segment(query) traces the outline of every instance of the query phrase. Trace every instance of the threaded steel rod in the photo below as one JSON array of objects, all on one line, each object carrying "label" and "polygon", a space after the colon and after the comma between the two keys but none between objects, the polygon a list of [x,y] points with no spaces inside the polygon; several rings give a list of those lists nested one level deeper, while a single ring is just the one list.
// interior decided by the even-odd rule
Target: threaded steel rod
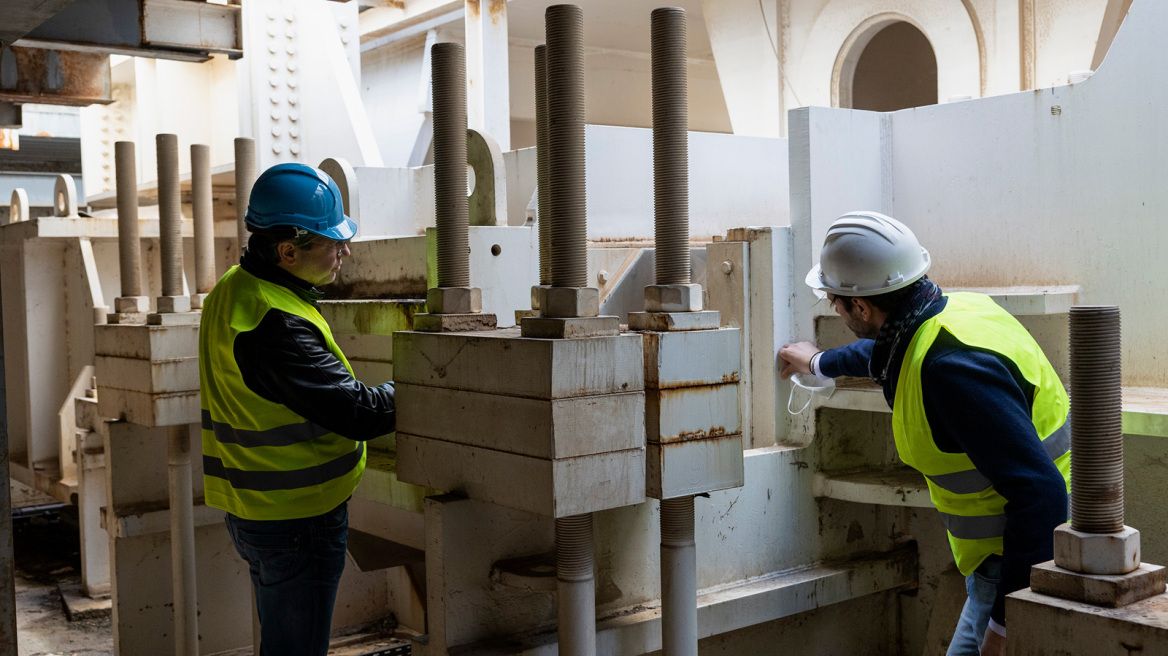
[{"label": "threaded steel rod", "polygon": [[210,163],[210,150],[208,145],[194,144],[191,148],[192,186],[192,209],[194,225],[195,271],[196,293],[209,293],[215,284],[214,245],[213,204]]},{"label": "threaded steel rod", "polygon": [[1072,529],[1088,533],[1115,533],[1124,530],[1121,346],[1120,312],[1118,306],[1075,306],[1070,311],[1070,371],[1071,393],[1070,414],[1072,441],[1072,486],[1071,503]]},{"label": "threaded steel rod", "polygon": [[181,230],[181,202],[179,180],[179,159],[177,134],[160,134],[156,136],[160,231],[160,248],[162,275],[162,296],[179,296],[183,294],[182,276],[183,268],[183,250]]},{"label": "threaded steel rod", "polygon": [[198,656],[198,640],[197,607],[192,475],[191,470],[191,442],[189,425],[167,426],[168,444],[168,466],[172,563],[173,604],[175,628],[176,656]]},{"label": "threaded steel rod", "polygon": [[586,252],[585,115],[583,13],[577,5],[553,5],[545,12],[549,165],[548,170],[551,216],[550,252],[552,256],[551,285],[558,287],[587,287]]},{"label": "threaded steel rod", "polygon": [[534,52],[535,62],[535,105],[537,148],[537,183],[539,258],[539,285],[551,285],[552,269],[550,247],[552,221],[550,203],[550,192],[548,178],[548,137],[546,45],[537,45]]},{"label": "threaded steel rod", "polygon": [[555,519],[556,558],[557,562],[558,633],[560,656],[596,656],[595,615],[594,548],[592,514]]},{"label": "threaded steel rod", "polygon": [[689,244],[687,57],[687,23],[684,9],[673,7],[655,9],[651,15],[651,62],[654,170],[655,262],[656,283],[660,285],[691,283]]},{"label": "threaded steel rod", "polygon": [[660,505],[661,525],[661,564],[663,652],[665,656],[698,656],[697,613],[696,552],[694,520],[694,496],[679,498],[662,500]]},{"label": "threaded steel rod", "polygon": [[432,47],[431,54],[433,97],[433,133],[437,242],[437,267],[438,287],[470,287],[469,264],[466,133],[467,129],[466,70],[464,46],[454,43],[439,43]]},{"label": "threaded steel rod", "polygon": [[245,217],[252,187],[256,178],[255,147],[254,140],[249,138],[236,138],[234,142],[235,164],[235,179],[237,226],[240,253],[242,252],[249,238],[249,232],[246,226]]},{"label": "threaded steel rod", "polygon": [[141,261],[141,250],[139,234],[138,209],[138,194],[136,165],[135,144],[130,141],[117,141],[115,145],[116,186],[118,219],[121,296],[126,297],[142,296]]}]

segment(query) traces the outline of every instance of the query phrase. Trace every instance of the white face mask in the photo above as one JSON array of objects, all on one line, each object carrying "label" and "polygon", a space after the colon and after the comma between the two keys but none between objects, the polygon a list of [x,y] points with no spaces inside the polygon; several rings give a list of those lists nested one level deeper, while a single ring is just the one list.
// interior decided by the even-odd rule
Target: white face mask
[{"label": "white face mask", "polygon": [[[818,394],[826,398],[831,396],[835,389],[834,378],[825,381],[812,374],[795,373],[790,377],[791,387],[788,403],[788,410],[791,415],[798,415],[809,407],[814,395]],[[795,411],[792,406],[796,388],[800,388],[808,392],[807,400],[802,407]]]}]

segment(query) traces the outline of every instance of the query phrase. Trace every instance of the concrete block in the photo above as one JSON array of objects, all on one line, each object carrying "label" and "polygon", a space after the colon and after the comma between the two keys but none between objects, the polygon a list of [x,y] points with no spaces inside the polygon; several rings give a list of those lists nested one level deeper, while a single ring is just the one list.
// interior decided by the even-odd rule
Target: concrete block
[{"label": "concrete block", "polygon": [[477,313],[482,311],[482,293],[480,288],[470,287],[450,287],[446,288],[436,287],[427,290],[426,299],[427,310],[433,314],[460,314]]},{"label": "concrete block", "polygon": [[166,393],[199,390],[199,378],[198,357],[153,362],[146,360],[105,356],[96,356],[95,361],[95,373],[102,388],[115,388],[147,393]]},{"label": "concrete block", "polygon": [[358,360],[389,362],[393,362],[393,336],[389,334],[346,334],[338,333],[334,327],[334,339],[344,355],[351,361]]},{"label": "concrete block", "polygon": [[646,369],[645,374],[646,388],[671,388],[695,385],[709,385],[725,383],[737,383],[741,378],[742,364],[741,330],[734,328],[678,332],[643,332]]},{"label": "concrete block", "polygon": [[668,444],[646,444],[646,492],[649,497],[660,499],[674,498],[742,486],[744,482],[744,468],[741,433],[732,435]]},{"label": "concrete block", "polygon": [[394,335],[395,379],[397,383],[543,399],[561,398],[636,391],[644,389],[641,335],[628,334],[582,339],[547,340],[523,338],[517,328],[471,333],[445,333],[401,332]]},{"label": "concrete block", "polygon": [[114,324],[146,324],[147,320],[148,314],[144,313],[110,313],[106,315],[105,323]]},{"label": "concrete block", "polygon": [[1140,565],[1140,546],[1139,531],[1130,527],[1124,526],[1121,532],[1110,534],[1094,534],[1075,531],[1068,522],[1056,528],[1054,534],[1054,561],[1058,566],[1071,571],[1092,574],[1121,574],[1133,571]]},{"label": "concrete block", "polygon": [[670,285],[649,285],[644,288],[644,307],[647,312],[695,312],[703,310],[702,295],[702,288],[700,284],[674,284]]},{"label": "concrete block", "polygon": [[426,312],[425,302],[419,299],[363,299],[361,300],[326,300],[318,303],[318,309],[330,327],[335,336],[341,334],[364,335],[391,335],[395,332],[412,329],[415,314]]},{"label": "concrete block", "polygon": [[350,364],[353,369],[354,377],[368,385],[379,385],[384,382],[392,380],[393,374],[393,367],[392,363],[374,360],[372,361],[352,358],[348,358]]},{"label": "concrete block", "polygon": [[105,387],[99,385],[98,412],[101,416],[117,419],[124,419],[131,423],[151,427],[176,425],[201,422],[199,390],[153,394],[144,392]]},{"label": "concrete block", "polygon": [[148,314],[146,323],[149,325],[177,325],[192,324],[197,326],[201,320],[201,312],[193,311],[187,311],[185,312],[163,313]]},{"label": "concrete block", "polygon": [[647,389],[645,402],[646,414],[645,424],[647,441],[654,443],[675,442],[734,434],[742,431],[738,403],[738,384],[725,384],[667,389]]},{"label": "concrete block", "polygon": [[133,296],[131,297],[117,297],[114,301],[114,311],[119,314],[126,313],[149,313],[149,298],[145,296]]},{"label": "concrete block", "polygon": [[1006,596],[1006,611],[1009,622],[1009,653],[1030,656],[1062,656],[1066,655],[1117,656],[1168,654],[1168,594],[1162,594],[1118,608],[1102,608],[1091,604],[1044,595],[1027,588]]},{"label": "concrete block", "polygon": [[198,356],[198,324],[164,325],[124,324],[108,324],[94,327],[95,355],[101,355],[159,361],[179,359]]},{"label": "concrete block", "polygon": [[1166,592],[1166,570],[1163,566],[1143,563],[1132,572],[1118,575],[1092,575],[1075,572],[1059,567],[1052,560],[1032,567],[1030,588],[1036,592],[1057,597],[1113,608],[1122,606]]},{"label": "concrete block", "polygon": [[419,314],[414,317],[414,329],[423,332],[463,332],[493,330],[497,325],[497,318],[495,314],[477,313],[447,313],[445,314]]},{"label": "concrete block", "polygon": [[189,312],[192,308],[190,296],[159,296],[156,301],[157,313],[161,314]]},{"label": "concrete block", "polygon": [[614,316],[600,316],[569,318],[554,318],[543,316],[523,319],[521,323],[522,335],[529,338],[560,339],[575,339],[616,335],[619,331],[619,318]]},{"label": "concrete block", "polygon": [[402,481],[442,490],[461,492],[474,499],[552,517],[565,517],[641,503],[645,498],[645,450],[640,448],[565,459],[550,460],[461,445],[399,432],[397,436],[399,464],[398,475]]},{"label": "concrete block", "polygon": [[629,312],[628,317],[628,325],[631,330],[646,331],[687,331],[708,330],[720,327],[721,316],[719,311],[700,311],[698,312]]},{"label": "concrete block", "polygon": [[203,306],[203,302],[208,295],[207,293],[198,293],[190,295],[190,303],[191,309],[196,310],[201,310]]},{"label": "concrete block", "polygon": [[461,391],[399,383],[395,388],[398,413],[397,428],[401,432],[462,444],[547,459],[564,458],[643,447],[645,443],[645,400],[642,391],[547,400]]},{"label": "concrete block", "polygon": [[595,317],[599,315],[599,290],[591,287],[548,287],[542,291],[539,299],[541,314],[546,317],[558,318]]}]

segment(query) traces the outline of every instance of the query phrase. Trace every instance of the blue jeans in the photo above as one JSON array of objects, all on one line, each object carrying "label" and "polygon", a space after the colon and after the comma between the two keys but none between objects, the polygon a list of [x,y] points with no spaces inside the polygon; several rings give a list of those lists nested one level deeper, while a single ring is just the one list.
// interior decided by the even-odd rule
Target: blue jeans
[{"label": "blue jeans", "polygon": [[996,596],[1001,573],[1001,558],[991,556],[980,565],[977,570],[966,578],[967,599],[963,608],[955,633],[945,656],[979,656],[982,643]]},{"label": "blue jeans", "polygon": [[226,523],[238,553],[249,565],[261,627],[261,656],[323,656],[327,654],[333,608],[346,557],[348,521],[347,504],[343,503],[335,509],[323,515],[302,519],[262,521],[243,519],[228,513]]}]

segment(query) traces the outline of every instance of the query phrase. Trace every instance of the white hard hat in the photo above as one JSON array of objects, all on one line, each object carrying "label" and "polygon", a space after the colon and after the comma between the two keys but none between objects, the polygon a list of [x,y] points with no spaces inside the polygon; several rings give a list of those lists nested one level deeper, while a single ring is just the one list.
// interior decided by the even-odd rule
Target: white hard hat
[{"label": "white hard hat", "polygon": [[805,280],[822,299],[828,293],[850,296],[871,296],[893,291],[908,286],[926,274],[931,264],[929,253],[921,247],[912,231],[896,220],[876,212],[849,212],[838,218],[828,229],[820,257],[820,263],[812,267]]}]

